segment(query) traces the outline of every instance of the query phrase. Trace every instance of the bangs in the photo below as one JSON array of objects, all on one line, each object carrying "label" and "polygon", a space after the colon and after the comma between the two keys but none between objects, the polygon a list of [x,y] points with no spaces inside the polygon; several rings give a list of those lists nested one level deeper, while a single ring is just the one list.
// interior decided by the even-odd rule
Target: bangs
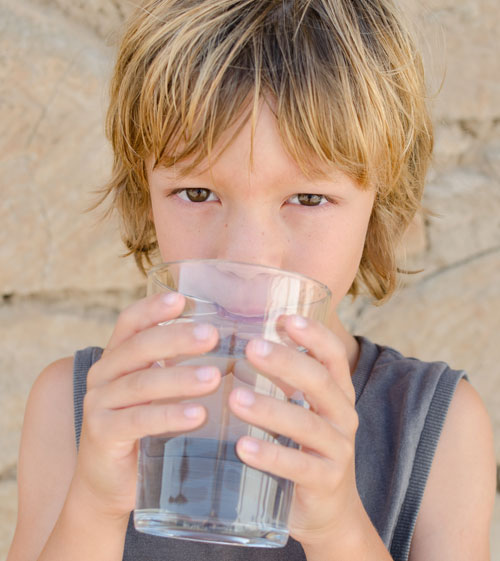
[{"label": "bangs", "polygon": [[127,22],[112,77],[105,132],[113,147],[113,174],[101,191],[100,205],[109,195],[121,218],[123,241],[143,273],[157,256],[158,243],[152,215],[146,161],[169,167],[177,164],[181,176],[214,161],[247,122],[251,122],[251,158],[260,103],[267,102],[276,117],[276,124],[284,147],[306,177],[318,178],[335,167],[359,183],[361,188],[372,187],[377,190],[359,271],[350,291],[354,297],[364,285],[379,303],[390,297],[397,284],[396,245],[419,208],[433,145],[433,128],[427,107],[423,66],[408,24],[392,0],[146,0]]},{"label": "bangs", "polygon": [[153,156],[155,161],[167,167],[184,162],[181,173],[189,173],[204,160],[213,156],[212,151],[224,132],[236,125],[236,134],[249,118],[252,124],[252,142],[260,102],[267,98],[276,115],[277,126],[285,148],[306,176],[317,177],[322,169],[335,166],[364,186],[374,184],[389,193],[402,173],[417,135],[428,126],[415,106],[424,103],[423,84],[414,74],[415,52],[407,37],[390,25],[390,19],[370,12],[370,3],[365,3],[362,16],[355,3],[296,1],[255,2],[222,0],[217,2],[156,1],[147,3],[147,25],[129,31],[128,53],[122,53],[122,79],[117,86],[120,111],[113,114],[120,123],[109,123],[109,129],[122,131],[120,150],[131,169],[141,159]]}]

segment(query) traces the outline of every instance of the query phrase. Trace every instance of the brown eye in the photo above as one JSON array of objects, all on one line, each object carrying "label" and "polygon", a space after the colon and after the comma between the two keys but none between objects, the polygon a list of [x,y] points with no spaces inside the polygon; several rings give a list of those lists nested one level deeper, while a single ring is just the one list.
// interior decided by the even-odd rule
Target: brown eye
[{"label": "brown eye", "polygon": [[205,202],[209,198],[210,194],[210,190],[202,188],[190,188],[185,190],[186,194],[188,198],[191,202]]},{"label": "brown eye", "polygon": [[317,206],[321,204],[323,197],[323,195],[305,193],[297,194],[297,198],[300,204],[306,206]]}]

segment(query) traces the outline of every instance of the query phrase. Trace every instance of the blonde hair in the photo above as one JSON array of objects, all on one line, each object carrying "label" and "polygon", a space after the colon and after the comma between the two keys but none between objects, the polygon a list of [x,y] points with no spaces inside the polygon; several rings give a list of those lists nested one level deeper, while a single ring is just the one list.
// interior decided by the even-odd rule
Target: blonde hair
[{"label": "blonde hair", "polygon": [[284,146],[306,175],[316,175],[322,166],[335,166],[359,182],[360,188],[376,187],[376,197],[359,270],[349,293],[356,295],[364,284],[379,303],[389,297],[397,285],[396,245],[419,207],[434,139],[428,112],[422,61],[408,28],[391,0],[148,0],[129,18],[120,46],[111,85],[106,131],[114,152],[113,174],[103,191],[103,200],[110,194],[122,220],[124,242],[143,272],[157,249],[146,171],[146,161],[149,156],[166,167],[190,158],[185,174],[200,164],[209,155],[223,132],[240,119],[251,119],[254,128],[259,102],[263,97],[273,98],[278,127]]}]

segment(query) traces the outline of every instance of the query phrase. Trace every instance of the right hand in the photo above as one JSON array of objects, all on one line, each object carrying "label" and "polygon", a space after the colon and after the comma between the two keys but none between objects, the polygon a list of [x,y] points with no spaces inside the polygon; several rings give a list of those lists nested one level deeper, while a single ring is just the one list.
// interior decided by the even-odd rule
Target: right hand
[{"label": "right hand", "polygon": [[150,368],[156,361],[174,358],[181,355],[199,355],[212,349],[218,341],[218,332],[211,325],[206,338],[199,337],[205,333],[198,323],[175,323],[164,326],[158,324],[180,316],[186,300],[180,295],[174,304],[166,303],[164,294],[157,294],[135,303],[120,314],[112,336],[100,360],[91,367],[88,374],[81,438],[75,474],[72,485],[80,497],[90,501],[98,511],[114,517],[128,517],[135,504],[138,452],[138,439],[148,435],[157,435],[167,432],[190,432],[204,423],[207,413],[201,405],[190,402],[178,402],[212,393],[220,383],[221,374],[214,366],[215,374],[209,381],[201,381],[196,374],[198,366],[172,366],[165,368]]}]

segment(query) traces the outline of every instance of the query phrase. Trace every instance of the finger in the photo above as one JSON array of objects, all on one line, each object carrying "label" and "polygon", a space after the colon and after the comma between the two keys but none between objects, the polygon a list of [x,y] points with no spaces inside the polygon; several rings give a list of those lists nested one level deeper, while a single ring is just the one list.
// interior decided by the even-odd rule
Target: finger
[{"label": "finger", "polygon": [[324,365],[319,362],[314,358],[287,346],[259,339],[255,339],[248,344],[246,349],[247,357],[255,366],[258,371],[273,378],[278,378],[302,392],[312,408],[320,414],[326,416],[334,423],[352,408],[352,403],[346,396]]},{"label": "finger", "polygon": [[[245,359],[240,359],[235,362],[233,369],[234,376],[240,381],[251,387],[256,387],[258,383],[258,379],[260,375],[249,361]],[[269,381],[280,389],[286,397],[292,399],[298,390],[282,380],[268,373],[267,372],[266,377]]]},{"label": "finger", "polygon": [[324,457],[333,458],[337,456],[342,448],[342,444],[346,437],[354,437],[353,422],[345,420],[345,426],[339,427],[334,425],[326,419],[301,406],[254,393],[244,388],[239,388],[231,393],[229,401],[233,413],[242,420],[250,424],[271,432],[290,438],[296,443],[313,451]]},{"label": "finger", "polygon": [[93,365],[89,372],[87,380],[89,388],[104,384],[120,376],[136,371],[146,369],[157,361],[202,354],[207,352],[215,346],[218,340],[218,333],[215,327],[209,324],[187,323],[180,322],[168,325],[151,327],[137,333],[109,352]]},{"label": "finger", "polygon": [[139,300],[127,308],[119,315],[115,328],[106,348],[106,352],[115,348],[123,342],[135,334],[147,328],[172,319],[178,317],[184,308],[185,303],[185,299],[182,294],[174,292],[161,293]]},{"label": "finger", "polygon": [[323,495],[328,493],[336,488],[337,483],[343,475],[342,464],[321,458],[297,449],[249,437],[243,437],[237,442],[236,451],[241,460],[252,467],[292,481],[298,485],[311,490],[320,490]]},{"label": "finger", "polygon": [[[98,392],[94,389],[90,391],[90,399],[98,399],[102,408],[113,409],[128,407],[160,400],[173,399],[179,401],[198,396],[206,395],[215,391],[219,385],[221,378],[221,374],[217,367],[209,366],[196,367],[192,366],[177,366],[166,368],[152,368],[144,370],[140,370],[119,378],[100,388]],[[94,398],[92,392],[99,393],[98,397]]]},{"label": "finger", "polygon": [[355,391],[352,382],[352,378],[346,348],[343,342],[329,329],[321,323],[297,315],[293,316],[288,316],[285,321],[285,327],[290,337],[298,344],[308,349],[309,354],[315,358],[325,366],[333,378],[352,403],[355,403]]},{"label": "finger", "polygon": [[110,443],[131,442],[146,436],[153,436],[168,433],[192,431],[202,425],[206,419],[206,409],[200,405],[191,403],[179,404],[158,405],[154,404],[142,405],[106,412],[100,415],[89,416],[84,431],[101,440],[105,434]]}]

